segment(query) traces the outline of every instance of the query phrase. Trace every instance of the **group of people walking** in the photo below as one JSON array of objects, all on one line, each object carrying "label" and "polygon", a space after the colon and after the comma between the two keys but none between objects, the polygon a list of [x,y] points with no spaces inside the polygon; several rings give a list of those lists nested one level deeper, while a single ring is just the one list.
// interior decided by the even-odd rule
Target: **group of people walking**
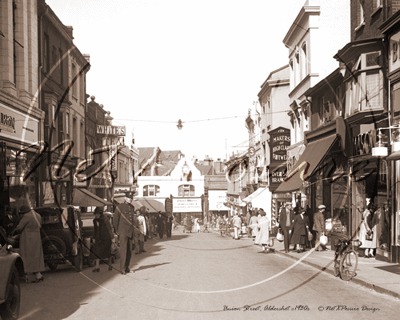
[{"label": "group of people walking", "polygon": [[200,232],[200,227],[199,218],[195,218],[192,216],[185,216],[183,219],[183,233],[188,232],[190,233],[195,232]]}]

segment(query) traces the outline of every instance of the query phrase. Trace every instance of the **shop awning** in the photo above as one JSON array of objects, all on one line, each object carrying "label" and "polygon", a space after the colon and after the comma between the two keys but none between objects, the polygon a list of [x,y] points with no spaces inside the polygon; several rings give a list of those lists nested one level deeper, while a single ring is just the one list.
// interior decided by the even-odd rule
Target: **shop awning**
[{"label": "shop awning", "polygon": [[[144,197],[139,197],[141,198],[135,198],[134,201],[136,201],[140,203],[140,204],[144,206],[148,209],[150,213],[165,212],[165,207],[162,203],[158,201],[153,199],[149,199]],[[135,208],[137,207],[134,204]]]},{"label": "shop awning", "polygon": [[75,188],[73,191],[72,200],[72,205],[77,206],[85,207],[92,206],[100,206],[111,205],[113,204],[109,202],[104,200],[96,195],[90,192],[86,189],[80,188]]},{"label": "shop awning", "polygon": [[287,192],[297,190],[301,188],[304,181],[313,174],[315,170],[319,165],[324,158],[327,153],[329,152],[337,138],[336,134],[329,136],[310,143],[307,145],[305,150],[295,165],[295,169],[291,171],[283,182],[279,186],[274,192]]},{"label": "shop awning", "polygon": [[252,202],[252,201],[266,190],[266,188],[258,188],[258,189],[247,197],[243,199],[243,202],[249,203]]}]

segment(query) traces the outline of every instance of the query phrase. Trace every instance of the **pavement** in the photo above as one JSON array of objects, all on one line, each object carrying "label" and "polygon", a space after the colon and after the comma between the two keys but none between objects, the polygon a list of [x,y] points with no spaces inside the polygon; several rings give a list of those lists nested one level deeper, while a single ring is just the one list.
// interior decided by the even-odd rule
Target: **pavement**
[{"label": "pavement", "polygon": [[[357,275],[350,280],[354,283],[365,287],[377,292],[395,297],[395,298],[400,299],[400,264],[390,263],[383,261],[376,260],[373,258],[367,258],[359,256],[358,259],[358,266],[356,271]],[[296,251],[290,250],[289,253],[285,253],[284,247],[284,243],[274,239],[274,244],[265,254],[278,254],[286,256],[288,258],[313,267],[317,269],[328,273],[334,275],[334,250],[332,250],[328,244],[327,248],[329,250],[321,251],[316,251],[313,249],[308,249],[304,252],[297,253]],[[254,241],[244,236],[239,240],[244,241]],[[339,276],[337,281],[343,281]],[[211,231],[219,233],[216,229]],[[291,250],[294,245],[290,245]]]}]

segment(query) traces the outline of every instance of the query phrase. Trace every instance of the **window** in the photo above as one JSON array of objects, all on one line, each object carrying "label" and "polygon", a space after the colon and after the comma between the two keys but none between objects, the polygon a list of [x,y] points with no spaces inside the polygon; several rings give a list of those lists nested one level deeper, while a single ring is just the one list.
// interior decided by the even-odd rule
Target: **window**
[{"label": "window", "polygon": [[17,34],[16,25],[17,27],[16,18],[16,14],[17,6],[14,0],[12,3],[13,8],[12,15],[13,22],[12,20],[13,26],[13,61],[14,83],[16,86],[17,78],[17,63],[16,42],[17,44],[16,37],[16,32]]},{"label": "window", "polygon": [[84,104],[85,102],[85,78],[84,73],[82,73],[79,80],[80,84],[80,103]]},{"label": "window", "polygon": [[147,185],[143,187],[143,196],[157,196],[160,192],[160,187],[157,185]]},{"label": "window", "polygon": [[[76,81],[75,81],[72,86],[72,96],[76,98],[77,96],[77,85]],[[71,77],[72,75],[71,84],[74,79],[77,73],[76,68],[76,66],[73,62],[72,64],[72,70]]]},{"label": "window", "polygon": [[43,66],[44,72],[48,73],[50,69],[50,65],[49,48],[49,37],[45,32],[44,36],[43,51]]},{"label": "window", "polygon": [[400,82],[398,82],[392,85],[391,100],[391,101],[393,112],[393,117],[398,117],[400,114]]},{"label": "window", "polygon": [[376,0],[372,1],[374,2],[374,9],[381,8],[382,6],[382,0]]},{"label": "window", "polygon": [[66,121],[65,126],[65,130],[66,138],[69,139],[70,139],[70,129],[69,131],[70,120],[69,113],[66,113],[66,118],[65,116]]},{"label": "window", "polygon": [[357,26],[355,30],[357,30],[362,26],[365,24],[364,21],[364,12],[363,7],[361,3],[362,2],[356,1],[358,2],[356,15],[357,19]]},{"label": "window", "polygon": [[72,134],[73,134],[72,138],[75,144],[76,144],[73,149],[74,150],[73,153],[75,156],[78,156],[78,144],[77,146],[78,141],[81,141],[78,136],[77,125],[77,120],[74,116],[73,121],[73,130]]},{"label": "window", "polygon": [[85,145],[84,141],[85,134],[84,129],[84,125],[81,121],[80,126],[80,135],[81,139],[79,139],[80,147],[80,157],[83,158],[84,158]]},{"label": "window", "polygon": [[63,52],[61,48],[59,48],[59,54],[58,52],[59,59],[58,66],[60,77],[60,84],[63,85],[64,83],[64,76],[63,59]]},{"label": "window", "polygon": [[306,43],[304,43],[302,47],[301,54],[302,55],[301,60],[301,79],[303,79],[307,76],[308,72],[307,68],[308,64],[307,49]]},{"label": "window", "polygon": [[189,196],[195,196],[195,187],[192,185],[180,185],[178,188],[178,196],[182,197]]},{"label": "window", "polygon": [[60,143],[64,141],[64,129],[63,116],[63,112],[59,112],[58,115],[58,143]]}]

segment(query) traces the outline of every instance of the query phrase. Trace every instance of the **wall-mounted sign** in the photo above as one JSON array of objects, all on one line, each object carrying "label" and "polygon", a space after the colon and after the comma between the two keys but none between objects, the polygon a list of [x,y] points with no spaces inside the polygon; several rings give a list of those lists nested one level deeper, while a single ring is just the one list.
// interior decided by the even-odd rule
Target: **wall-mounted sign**
[{"label": "wall-mounted sign", "polygon": [[213,210],[217,211],[222,210],[229,210],[229,208],[224,205],[224,202],[226,202],[226,191],[222,190],[209,190],[208,192],[209,210]]},{"label": "wall-mounted sign", "polygon": [[39,121],[28,115],[22,113],[6,106],[0,103],[0,136],[10,138],[10,139],[25,142],[30,144],[34,144],[38,142],[38,133]]},{"label": "wall-mounted sign", "polygon": [[173,212],[202,212],[202,207],[201,198],[173,198]]},{"label": "wall-mounted sign", "polygon": [[287,150],[290,145],[290,130],[282,127],[279,127],[275,129],[268,132],[270,136],[269,144],[270,148],[270,163],[281,163],[286,161],[287,157]]},{"label": "wall-mounted sign", "polygon": [[390,41],[389,66],[389,72],[391,72],[400,68],[400,32],[399,32],[395,34],[394,34],[390,37]]},{"label": "wall-mounted sign", "polygon": [[97,125],[97,134],[109,135],[120,136],[125,136],[126,134],[126,127],[124,126],[113,126],[101,125]]}]

